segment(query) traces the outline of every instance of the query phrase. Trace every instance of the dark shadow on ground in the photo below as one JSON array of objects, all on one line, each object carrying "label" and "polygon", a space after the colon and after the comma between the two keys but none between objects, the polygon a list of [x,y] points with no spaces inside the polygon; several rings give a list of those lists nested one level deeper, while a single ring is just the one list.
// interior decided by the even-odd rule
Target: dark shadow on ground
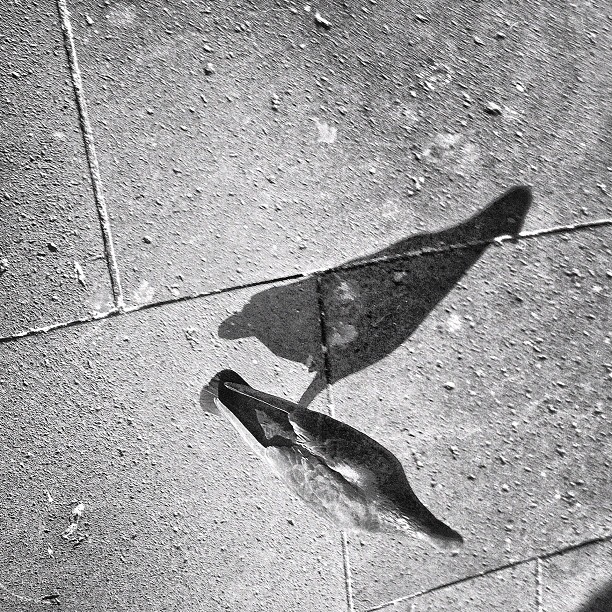
[{"label": "dark shadow on ground", "polygon": [[576,611],[578,612],[612,612],[612,580],[599,591],[585,604]]},{"label": "dark shadow on ground", "polygon": [[[326,376],[331,384],[375,363],[392,352],[407,340],[436,305],[447,294],[498,236],[519,234],[531,203],[531,190],[527,187],[514,187],[468,220],[451,228],[434,233],[411,236],[368,256],[355,259],[334,270],[319,274],[319,288],[325,312],[325,339],[329,352],[328,363],[312,354],[312,338],[321,338],[320,327],[310,308],[314,281],[310,279],[266,290],[252,297],[242,310],[223,321],[218,330],[220,338],[233,339],[254,336],[279,357],[304,364],[317,374],[299,402],[307,406],[324,387]],[[391,261],[371,263],[379,258],[391,258]]]}]

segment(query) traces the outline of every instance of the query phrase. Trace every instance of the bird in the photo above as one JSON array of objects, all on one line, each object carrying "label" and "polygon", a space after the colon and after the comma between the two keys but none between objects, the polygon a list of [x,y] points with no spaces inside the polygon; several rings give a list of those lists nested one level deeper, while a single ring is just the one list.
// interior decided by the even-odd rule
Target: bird
[{"label": "bird", "polygon": [[209,412],[223,415],[238,432],[249,448],[266,463],[281,480],[319,514],[345,531],[354,532],[392,533],[427,542],[440,550],[456,553],[463,543],[462,535],[434,516],[419,500],[410,485],[400,461],[386,448],[366,434],[328,415],[253,388],[235,371],[227,369],[218,372],[202,390],[200,397],[201,406]]}]

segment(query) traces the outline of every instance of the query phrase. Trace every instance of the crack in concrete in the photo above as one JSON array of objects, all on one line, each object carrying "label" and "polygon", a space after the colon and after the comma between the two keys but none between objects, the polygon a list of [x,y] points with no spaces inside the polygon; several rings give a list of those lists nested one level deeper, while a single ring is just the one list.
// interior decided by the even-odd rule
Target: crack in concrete
[{"label": "crack in concrete", "polygon": [[[612,541],[612,534],[607,535],[583,541],[583,542],[558,549],[540,555],[536,555],[512,562],[473,574],[421,591],[379,604],[364,611],[365,612],[375,612],[398,604],[413,599],[470,581],[485,576],[533,562],[538,562],[566,554],[585,547]],[[540,590],[541,588],[541,575],[540,577]]]},{"label": "crack in concrete", "polygon": [[57,0],[58,11],[64,38],[64,45],[70,69],[72,83],[76,101],[90,175],[93,192],[100,223],[106,259],[109,272],[115,307],[121,311],[124,306],[124,302],[119,273],[113,245],[110,221],[105,201],[99,164],[97,157],[92,126],[89,117],[80,69],[78,63],[73,33],[70,20],[70,14],[65,0]]},{"label": "crack in concrete", "polygon": [[612,218],[605,218],[599,220],[553,227],[544,229],[520,232],[516,236],[508,235],[501,235],[489,240],[471,241],[449,244],[438,247],[433,247],[410,251],[390,256],[384,256],[354,263],[344,264],[328,269],[315,272],[310,274],[322,274],[357,269],[381,263],[388,263],[421,256],[446,253],[450,251],[481,247],[494,244],[500,246],[508,242],[515,243],[525,240],[563,233],[570,233],[598,228],[604,226],[612,226]]},{"label": "crack in concrete", "polygon": [[6,337],[0,337],[0,344],[15,341],[26,337],[38,335],[61,329],[64,329],[76,326],[90,323],[122,314],[119,309],[113,309],[106,312],[90,316],[62,322],[37,328],[30,328]]},{"label": "crack in concrete", "polygon": [[[324,297],[321,283],[322,279],[322,275],[316,275],[316,286],[318,309],[320,332],[321,336],[320,340],[323,360],[324,362],[323,373],[325,386],[328,387],[328,381],[332,378],[330,377],[331,367],[329,356],[327,330],[325,319]],[[330,402],[330,416],[334,416],[334,410],[331,395],[327,395]]]}]

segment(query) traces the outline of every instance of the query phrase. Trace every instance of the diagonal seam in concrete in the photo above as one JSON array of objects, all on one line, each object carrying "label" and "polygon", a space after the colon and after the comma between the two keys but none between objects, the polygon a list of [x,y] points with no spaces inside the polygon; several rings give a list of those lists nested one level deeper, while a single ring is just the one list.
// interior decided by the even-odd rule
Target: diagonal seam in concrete
[{"label": "diagonal seam in concrete", "polygon": [[535,564],[535,594],[536,612],[542,612],[542,559],[537,558]]},{"label": "diagonal seam in concrete", "polygon": [[[461,584],[469,581],[528,563],[533,562],[538,562],[559,556],[589,546],[612,541],[612,534],[610,534],[588,540],[556,550],[515,561],[474,574],[469,575],[434,587],[379,604],[364,611],[367,612],[376,612],[403,602]],[[539,589],[541,593],[541,577]]]},{"label": "diagonal seam in concrete", "polygon": [[318,281],[323,275],[351,269],[358,268],[434,254],[465,248],[471,248],[485,244],[494,244],[501,246],[509,242],[513,243],[560,234],[595,230],[602,227],[612,226],[612,219],[601,219],[592,222],[554,227],[530,232],[523,232],[516,237],[510,236],[501,236],[483,243],[463,243],[415,252],[403,253],[399,255],[383,257],[351,265],[345,264],[331,268],[282,276],[264,280],[254,281],[222,288],[129,307],[125,307],[121,299],[121,305],[101,314],[68,321],[60,322],[38,328],[30,328],[9,336],[0,337],[0,343],[8,342],[29,336],[74,326],[80,324],[85,324],[112,316],[162,307],[162,306],[210,297],[238,290],[270,285],[315,277]]},{"label": "diagonal seam in concrete", "polygon": [[[320,342],[323,360],[324,360],[323,377],[326,390],[330,416],[334,417],[335,413],[332,388],[328,383],[330,370],[329,355],[325,317],[324,299],[321,285],[322,275],[316,275],[316,288],[318,311],[318,317],[320,332]],[[352,586],[352,575],[351,571],[347,533],[343,529],[340,534],[341,538],[342,560],[343,564],[344,582],[347,612],[355,612]]]},{"label": "diagonal seam in concrete", "polygon": [[58,11],[64,38],[64,46],[67,54],[73,88],[76,101],[93,191],[101,228],[106,259],[109,272],[115,308],[122,310],[124,306],[123,296],[118,268],[113,245],[110,222],[104,196],[99,165],[96,152],[93,131],[88,114],[82,79],[78,63],[70,19],[70,14],[65,0],[57,0]]}]

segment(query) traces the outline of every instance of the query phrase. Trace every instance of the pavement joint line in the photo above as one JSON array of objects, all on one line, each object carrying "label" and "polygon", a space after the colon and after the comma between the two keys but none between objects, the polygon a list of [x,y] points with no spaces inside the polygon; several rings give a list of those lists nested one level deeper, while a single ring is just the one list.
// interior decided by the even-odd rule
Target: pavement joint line
[{"label": "pavement joint line", "polygon": [[124,301],[119,272],[113,244],[110,221],[105,201],[99,164],[96,152],[94,135],[88,112],[81,74],[78,62],[73,33],[70,20],[70,13],[68,9],[66,0],[56,0],[64,39],[64,46],[67,55],[85,149],[92,185],[94,199],[98,213],[107,265],[109,272],[115,307],[121,311],[124,307]]},{"label": "pavement joint line", "polygon": [[[323,373],[325,384],[327,399],[327,405],[330,416],[335,417],[335,407],[333,399],[333,392],[332,385],[329,384],[330,376],[330,367],[326,325],[325,320],[324,298],[321,285],[322,275],[316,275],[316,286],[318,313],[318,318],[320,329],[320,342],[324,363],[324,369]],[[345,595],[347,608],[347,612],[355,612],[352,584],[352,580],[347,533],[343,529],[340,533]]]},{"label": "pavement joint line", "polygon": [[327,333],[327,329],[325,321],[325,313],[324,296],[322,288],[322,274],[316,275],[316,286],[318,310],[318,317],[321,337],[320,339],[323,361],[323,373],[326,387],[328,388],[328,399],[330,407],[330,415],[334,417],[334,410],[333,401],[331,395],[331,387],[329,386],[331,367],[329,357]]},{"label": "pavement joint line", "polygon": [[[352,585],[353,583],[349,549],[348,536],[346,530],[341,530],[340,534],[341,538],[341,546],[343,570],[345,593],[347,612],[355,612],[353,590]],[[326,383],[327,404],[329,415],[335,418],[335,407],[333,397],[333,386],[327,383],[329,379],[325,371]],[[325,349],[325,359],[327,363],[327,352]],[[323,348],[326,348],[326,344]]]},{"label": "pavement joint line", "polygon": [[422,256],[445,253],[451,251],[493,245],[502,246],[506,243],[517,243],[526,240],[554,235],[594,229],[604,226],[612,226],[612,218],[606,218],[593,221],[565,225],[519,233],[515,235],[502,235],[488,240],[472,241],[449,244],[436,247],[431,247],[405,252],[390,256],[383,256],[368,259],[366,255],[358,262],[343,264],[324,270],[315,271],[309,274],[323,274],[360,268],[381,263],[387,263]]},{"label": "pavement joint line", "polygon": [[48,325],[43,327],[27,329],[16,333],[10,336],[0,337],[0,344],[8,343],[14,341],[27,337],[38,335],[58,330],[94,322],[123,314],[123,312],[117,308],[113,308],[107,312],[96,314],[90,316]]},{"label": "pavement joint line", "polygon": [[543,608],[542,607],[542,560],[539,558],[537,558],[535,564],[535,582],[536,590],[535,594],[536,604],[536,612],[542,612]]},{"label": "pavement joint line", "polygon": [[349,550],[347,533],[343,530],[341,533],[342,543],[342,554],[346,594],[347,612],[355,612],[352,584],[352,576],[350,562]]},{"label": "pavement joint line", "polygon": [[[516,236],[502,236],[486,241],[452,244],[439,247],[360,261],[350,264],[343,264],[334,267],[297,273],[230,286],[133,306],[116,306],[107,312],[90,316],[40,327],[27,329],[8,336],[0,337],[0,344],[8,342],[29,336],[88,323],[104,319],[108,317],[142,311],[193,300],[211,297],[235,291],[297,280],[318,279],[328,274],[361,268],[382,263],[389,263],[420,256],[443,253],[449,251],[495,244],[501,246],[508,242],[516,243],[520,241],[560,234],[592,230],[602,227],[612,226],[612,217],[589,222],[560,226],[527,232],[522,232]],[[323,357],[327,359],[326,350]]]},{"label": "pavement joint line", "polygon": [[563,555],[588,546],[604,543],[612,541],[612,534],[589,539],[577,544],[570,545],[556,550],[511,562],[473,574],[421,591],[381,603],[364,611],[365,612],[375,612],[415,598],[429,594],[464,583],[469,581],[505,570],[536,561],[541,561]]}]

